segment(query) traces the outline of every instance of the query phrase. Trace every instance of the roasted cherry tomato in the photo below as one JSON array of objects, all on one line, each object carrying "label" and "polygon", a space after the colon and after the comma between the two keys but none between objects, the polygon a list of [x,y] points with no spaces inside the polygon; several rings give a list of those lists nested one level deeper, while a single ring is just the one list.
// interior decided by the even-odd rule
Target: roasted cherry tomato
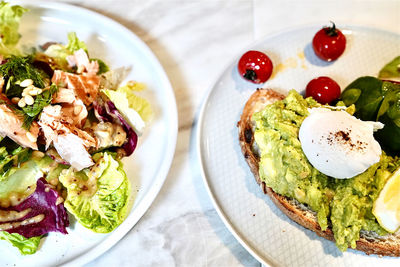
[{"label": "roasted cherry tomato", "polygon": [[316,55],[323,60],[328,61],[336,60],[340,56],[341,56],[345,49],[346,45],[346,38],[340,30],[336,29],[335,25],[332,21],[332,27],[325,27],[316,33],[313,39],[312,44]]},{"label": "roasted cherry tomato", "polygon": [[261,52],[252,50],[245,53],[240,59],[238,63],[238,69],[241,76],[247,80],[257,84],[266,82],[270,77],[272,73],[273,67],[272,61],[270,59],[267,55]]},{"label": "roasted cherry tomato", "polygon": [[310,96],[316,100],[318,102],[322,104],[327,104],[332,102],[340,97],[341,90],[339,85],[333,80],[330,78],[325,76],[321,76],[312,80],[307,84],[306,91],[306,97],[310,97]]}]

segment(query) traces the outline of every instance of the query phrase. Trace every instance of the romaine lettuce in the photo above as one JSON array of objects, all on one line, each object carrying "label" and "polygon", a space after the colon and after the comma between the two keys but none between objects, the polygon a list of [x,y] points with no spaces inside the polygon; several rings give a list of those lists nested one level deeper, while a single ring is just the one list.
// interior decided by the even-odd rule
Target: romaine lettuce
[{"label": "romaine lettuce", "polygon": [[59,180],[66,187],[68,194],[64,204],[67,210],[75,216],[79,223],[95,232],[102,233],[106,233],[110,232],[123,222],[124,218],[126,217],[130,193],[130,183],[122,167],[122,163],[113,158],[111,154],[106,152],[93,155],[96,164],[90,168],[77,172],[72,168],[67,169],[62,171]]},{"label": "romaine lettuce", "polygon": [[85,43],[83,41],[79,40],[75,32],[71,32],[69,33],[68,34],[68,41],[69,41],[65,48],[69,51],[70,54],[74,54],[72,53],[79,50],[79,49],[83,49],[87,54],[88,52],[87,47]]},{"label": "romaine lettuce", "polygon": [[117,92],[124,93],[128,101],[129,105],[130,108],[136,110],[142,118],[146,122],[150,120],[152,116],[152,111],[150,103],[145,99],[141,97],[134,93],[135,92],[144,90],[145,86],[144,84],[136,82],[129,82],[125,85],[120,87],[116,90]]},{"label": "romaine lettuce", "polygon": [[53,44],[48,47],[45,52],[46,54],[47,55],[54,58],[58,58],[66,61],[66,57],[73,54],[76,51],[82,48],[87,54],[87,48],[86,44],[82,41],[79,40],[75,32],[72,32],[68,33],[68,39],[69,41],[67,45],[57,44]]},{"label": "romaine lettuce", "polygon": [[0,231],[0,240],[5,240],[12,244],[14,247],[18,248],[21,254],[24,255],[35,254],[39,246],[41,238],[43,238],[41,236],[29,238],[26,238],[20,234],[14,233],[11,234],[5,231]]},{"label": "romaine lettuce", "polygon": [[1,34],[0,43],[0,54],[6,56],[12,54],[19,54],[19,51],[15,48],[20,38],[18,31],[20,20],[23,14],[28,10],[20,6],[16,5],[13,6],[6,2],[2,1],[0,4],[0,30]]},{"label": "romaine lettuce", "polygon": [[[18,194],[19,197],[23,198],[27,197],[32,194],[36,186],[36,182],[43,174],[35,161],[31,160],[21,164],[20,168],[13,167],[7,174],[7,176],[3,177],[0,183],[0,201],[4,203],[8,200],[11,194]],[[28,187],[31,190],[27,190]]]},{"label": "romaine lettuce", "polygon": [[145,126],[145,122],[144,121],[140,115],[135,109],[130,107],[128,100],[128,96],[123,92],[115,91],[105,89],[101,91],[113,102],[113,103],[117,109],[122,115],[125,120],[133,127],[136,133],[141,134],[143,131]]},{"label": "romaine lettuce", "polygon": [[75,32],[71,32],[69,33],[68,34],[68,39],[69,41],[67,45],[57,44],[50,45],[46,50],[45,53],[48,56],[53,58],[60,67],[65,68],[69,65],[66,58],[71,55],[73,55],[73,53],[81,48],[87,53],[87,48],[86,44],[82,41],[79,40]]},{"label": "romaine lettuce", "polygon": [[[68,65],[67,57],[74,54],[77,50],[83,49],[88,55],[87,45],[82,41],[78,38],[75,32],[69,32],[68,35],[68,45],[56,44],[50,45],[45,52],[46,55],[53,58],[60,67],[66,69]],[[102,60],[95,58],[91,58],[90,61],[97,61],[99,65],[98,75],[109,71],[109,67]]]}]

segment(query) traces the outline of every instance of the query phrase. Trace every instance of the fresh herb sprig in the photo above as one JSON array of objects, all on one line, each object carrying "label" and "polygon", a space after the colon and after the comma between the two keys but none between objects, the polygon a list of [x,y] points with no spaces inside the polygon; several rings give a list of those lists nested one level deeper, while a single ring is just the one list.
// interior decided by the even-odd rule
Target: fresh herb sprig
[{"label": "fresh herb sprig", "polygon": [[44,77],[47,75],[42,72],[33,66],[33,56],[29,55],[24,57],[12,55],[11,57],[7,58],[5,63],[0,66],[0,74],[5,80],[6,85],[6,90],[5,92],[8,97],[17,96],[22,92],[22,88],[15,82],[22,81],[26,79],[31,79],[35,87],[41,88],[45,87]]},{"label": "fresh herb sprig", "polygon": [[24,114],[24,119],[23,128],[28,129],[29,129],[34,120],[36,119],[43,109],[45,107],[51,103],[53,96],[57,93],[58,89],[57,85],[53,84],[48,88],[50,89],[45,89],[42,94],[37,95],[35,100],[33,104],[32,105],[28,105],[22,108],[22,110]]}]

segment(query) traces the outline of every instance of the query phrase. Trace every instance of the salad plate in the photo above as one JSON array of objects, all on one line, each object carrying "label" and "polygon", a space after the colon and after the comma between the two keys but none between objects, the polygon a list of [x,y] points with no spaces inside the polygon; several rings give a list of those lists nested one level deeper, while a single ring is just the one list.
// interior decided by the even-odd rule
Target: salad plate
[{"label": "salad plate", "polygon": [[68,235],[57,233],[50,233],[46,236],[35,254],[22,256],[17,249],[6,242],[0,242],[0,266],[52,266],[59,265],[80,266],[96,258],[117,243],[138,221],[149,207],[161,188],[167,176],[175,150],[177,131],[177,109],[173,90],[166,74],[158,60],[144,42],[128,29],[114,21],[97,13],[82,8],[60,3],[20,1],[12,1],[13,5],[18,4],[30,10],[22,16],[19,30],[21,37],[19,44],[23,47],[37,47],[47,42],[68,43],[67,34],[74,31],[79,39],[85,42],[92,57],[101,59],[112,69],[127,68],[126,81],[134,80],[145,85],[144,96],[152,106],[153,118],[139,138],[137,149],[133,155],[122,160],[124,168],[132,187],[133,200],[126,219],[115,230],[108,234],[95,233],[83,227],[70,216],[70,225],[67,229]]},{"label": "salad plate", "polygon": [[[242,154],[239,142],[237,125],[244,106],[249,97],[258,87],[269,88],[284,94],[293,89],[303,93],[308,81],[320,76],[328,76],[337,81],[342,89],[359,77],[368,75],[377,77],[379,69],[399,55],[400,35],[382,30],[348,25],[338,25],[347,38],[347,45],[343,55],[338,60],[331,62],[322,61],[314,54],[311,43],[314,35],[323,25],[301,27],[267,36],[244,50],[225,69],[212,86],[202,106],[197,127],[197,150],[201,166],[203,179],[210,196],[217,211],[226,226],[239,242],[258,260],[264,265],[279,266],[373,266],[396,265],[400,263],[398,258],[372,256],[350,249],[343,253],[331,242],[300,226],[284,215],[262,191],[257,184]],[[274,65],[274,71],[270,79],[265,84],[257,85],[244,80],[238,75],[237,64],[240,56],[250,49],[265,52],[271,59]]]}]

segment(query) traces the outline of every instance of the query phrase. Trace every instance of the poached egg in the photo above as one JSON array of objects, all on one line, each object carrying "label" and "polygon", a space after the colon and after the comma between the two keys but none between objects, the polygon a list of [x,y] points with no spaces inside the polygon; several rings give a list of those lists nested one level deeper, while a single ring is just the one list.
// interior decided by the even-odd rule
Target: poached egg
[{"label": "poached egg", "polygon": [[351,178],[362,173],[372,165],[379,161],[382,151],[380,146],[373,136],[373,131],[383,128],[383,124],[378,122],[366,121],[362,121],[342,110],[331,110],[327,108],[311,108],[310,115],[305,118],[299,130],[299,137],[302,149],[310,163],[319,171],[329,176],[340,179]]}]

